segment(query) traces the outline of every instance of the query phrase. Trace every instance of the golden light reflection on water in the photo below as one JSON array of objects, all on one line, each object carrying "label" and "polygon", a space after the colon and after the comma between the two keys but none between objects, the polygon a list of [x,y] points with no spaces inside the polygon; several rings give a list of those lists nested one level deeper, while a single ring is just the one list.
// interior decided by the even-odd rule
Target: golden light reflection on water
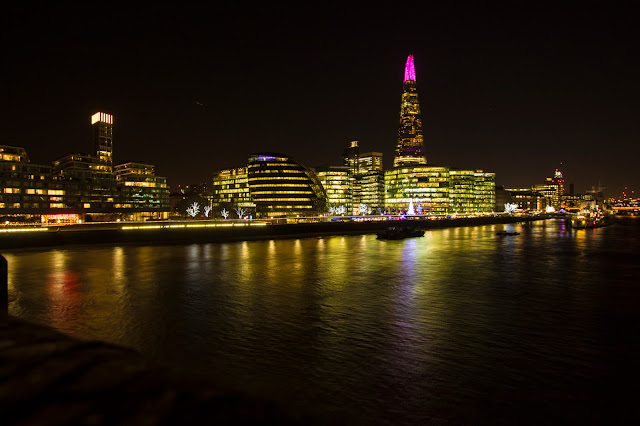
[{"label": "golden light reflection on water", "polygon": [[278,277],[277,266],[278,262],[277,255],[276,242],[273,240],[269,240],[266,261],[266,267],[265,269],[267,281],[270,284],[278,281]]},{"label": "golden light reflection on water", "polygon": [[303,255],[302,243],[300,239],[295,239],[293,243],[293,255],[290,266],[292,275],[291,284],[298,285],[302,283],[303,274],[304,274],[305,265],[309,260],[313,260],[313,256],[307,257]]},{"label": "golden light reflection on water", "polygon": [[[567,280],[573,277],[564,270],[589,270],[588,258],[581,253],[598,245],[601,234],[590,232],[567,232],[552,225],[514,225],[510,228],[522,233],[518,237],[499,237],[494,234],[506,226],[499,225],[426,231],[424,237],[397,241],[379,241],[374,235],[346,236],[161,247],[155,246],[94,247],[81,250],[54,250],[6,255],[10,267],[9,288],[13,298],[10,309],[22,316],[35,318],[65,330],[82,329],[88,334],[100,329],[103,337],[114,324],[124,324],[127,339],[138,342],[143,340],[144,324],[158,322],[157,330],[172,329],[171,320],[180,325],[190,315],[191,324],[211,320],[210,329],[229,322],[234,333],[247,339],[267,324],[283,324],[296,330],[299,322],[312,321],[307,325],[320,352],[330,358],[332,347],[353,337],[352,331],[375,334],[381,324],[395,324],[408,352],[446,339],[442,329],[457,329],[467,318],[483,315],[493,304],[495,295],[485,289],[497,283],[525,282],[541,286],[547,284],[535,276],[531,262],[543,262],[548,271]],[[563,263],[554,259],[559,233],[577,253]],[[402,346],[390,346],[391,351],[400,351]]]},{"label": "golden light reflection on water", "polygon": [[113,271],[112,273],[115,287],[116,286],[121,290],[122,290],[126,281],[125,260],[125,253],[123,247],[113,247]]}]

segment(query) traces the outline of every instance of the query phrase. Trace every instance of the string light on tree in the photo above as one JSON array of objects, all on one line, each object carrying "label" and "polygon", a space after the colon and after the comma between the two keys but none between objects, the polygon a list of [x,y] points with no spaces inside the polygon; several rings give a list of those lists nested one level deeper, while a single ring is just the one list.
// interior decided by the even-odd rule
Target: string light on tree
[{"label": "string light on tree", "polygon": [[371,209],[364,203],[361,203],[358,208],[358,214],[361,215],[367,215],[371,213]]},{"label": "string light on tree", "polygon": [[203,210],[205,217],[209,217],[209,213],[210,213],[212,209],[211,207],[207,205],[207,206],[204,207]]},{"label": "string light on tree", "polygon": [[247,210],[242,207],[239,206],[235,208],[235,210],[239,219],[241,219],[246,215],[247,211]]},{"label": "string light on tree", "polygon": [[329,210],[330,214],[335,215],[343,215],[346,213],[346,209],[344,205],[339,205],[341,206],[331,206]]},{"label": "string light on tree", "polygon": [[505,206],[505,213],[509,214],[513,214],[517,209],[518,208],[518,204],[512,203],[505,203],[504,208]]},{"label": "string light on tree", "polygon": [[186,209],[186,212],[189,216],[194,217],[199,213],[200,209],[199,203],[195,202],[193,204]]},{"label": "string light on tree", "polygon": [[230,213],[231,212],[227,211],[224,207],[221,211],[221,214],[224,219],[227,219]]}]

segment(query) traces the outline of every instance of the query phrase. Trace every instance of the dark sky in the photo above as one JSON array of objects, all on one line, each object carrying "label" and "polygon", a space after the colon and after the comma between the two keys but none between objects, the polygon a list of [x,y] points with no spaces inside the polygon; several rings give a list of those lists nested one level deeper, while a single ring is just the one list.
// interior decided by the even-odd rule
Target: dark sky
[{"label": "dark sky", "polygon": [[509,6],[481,3],[417,6],[424,2],[412,1],[390,9],[338,5],[308,6],[319,2],[298,2],[294,9],[272,1],[257,9],[246,1],[205,6],[121,5],[112,2],[60,3],[16,2],[2,8],[3,92],[0,144],[24,146],[33,162],[46,163],[70,152],[90,152],[89,117],[96,110],[114,114],[114,161],[144,160],[157,165],[157,173],[168,177],[171,187],[210,179],[214,170],[246,164],[247,155],[259,151],[284,152],[311,166],[341,162],[341,153],[350,140],[359,140],[361,149],[384,152],[385,167],[391,167],[398,123],[404,63],[408,54],[414,54],[429,164],[479,168],[495,172],[497,184],[528,185],[540,183],[558,167],[579,193],[600,183],[611,197],[627,186],[639,193],[640,123],[640,75],[638,15],[628,2],[601,2],[601,8],[589,8],[585,2],[561,6],[539,2],[515,2]]}]

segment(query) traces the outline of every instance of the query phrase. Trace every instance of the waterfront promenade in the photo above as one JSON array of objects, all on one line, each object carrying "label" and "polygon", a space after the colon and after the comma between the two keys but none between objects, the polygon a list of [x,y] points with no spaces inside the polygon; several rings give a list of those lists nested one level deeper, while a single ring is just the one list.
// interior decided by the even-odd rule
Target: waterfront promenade
[{"label": "waterfront promenade", "polygon": [[499,215],[478,217],[424,218],[372,220],[362,221],[352,220],[346,221],[278,224],[261,221],[196,221],[173,221],[98,223],[70,225],[53,225],[38,227],[0,228],[0,249],[9,249],[33,247],[47,247],[80,244],[126,244],[131,243],[154,244],[184,244],[291,238],[349,234],[353,235],[374,233],[392,226],[415,226],[425,229],[512,223],[546,219],[546,216],[517,216]]}]

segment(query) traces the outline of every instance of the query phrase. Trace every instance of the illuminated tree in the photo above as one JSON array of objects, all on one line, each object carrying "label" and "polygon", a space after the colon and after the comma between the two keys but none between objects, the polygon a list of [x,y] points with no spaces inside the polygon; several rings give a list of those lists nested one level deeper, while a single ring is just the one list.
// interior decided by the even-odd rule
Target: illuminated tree
[{"label": "illuminated tree", "polygon": [[361,203],[358,208],[358,214],[361,215],[366,215],[371,213],[371,209],[364,203]]},{"label": "illuminated tree", "polygon": [[505,203],[504,208],[505,206],[505,213],[510,214],[514,213],[518,207],[518,205],[514,203]]},{"label": "illuminated tree", "polygon": [[341,206],[331,206],[329,210],[330,214],[335,215],[344,215],[346,212],[346,207],[343,205],[339,205]]},{"label": "illuminated tree", "polygon": [[235,210],[238,216],[238,218],[242,219],[246,214],[247,212],[247,210],[239,206],[235,208]]},{"label": "illuminated tree", "polygon": [[189,216],[194,217],[199,213],[200,209],[200,207],[198,203],[197,202],[193,202],[193,204],[189,206],[186,210],[186,212]]},{"label": "illuminated tree", "polygon": [[205,217],[209,217],[209,213],[210,213],[212,209],[211,207],[207,205],[207,206],[204,207],[203,210]]},{"label": "illuminated tree", "polygon": [[224,207],[221,212],[221,216],[222,215],[224,219],[227,219],[230,213],[225,208]]}]

